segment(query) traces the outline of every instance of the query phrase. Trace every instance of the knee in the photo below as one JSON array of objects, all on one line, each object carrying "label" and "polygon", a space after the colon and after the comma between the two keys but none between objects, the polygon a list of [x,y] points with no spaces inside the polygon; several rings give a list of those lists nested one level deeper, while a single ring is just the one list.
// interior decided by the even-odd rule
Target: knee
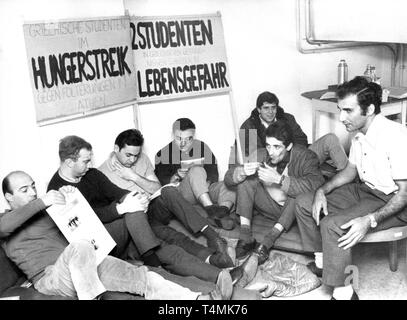
[{"label": "knee", "polygon": [[324,141],[326,146],[332,146],[340,144],[339,138],[333,133],[329,133],[320,138]]},{"label": "knee", "polygon": [[67,249],[71,252],[72,256],[76,256],[80,260],[85,259],[86,260],[78,263],[83,263],[83,265],[85,265],[85,261],[91,258],[95,256],[95,252],[94,245],[96,244],[93,244],[86,240],[78,240],[68,245]]},{"label": "knee", "polygon": [[314,194],[314,192],[309,192],[298,195],[295,199],[295,214],[298,218],[304,215],[311,215],[312,213],[312,205]]},{"label": "knee", "polygon": [[342,224],[340,217],[333,215],[326,215],[320,222],[320,226],[321,234],[325,234],[334,232],[335,234],[342,233],[339,231],[341,231],[340,227]]},{"label": "knee", "polygon": [[196,176],[207,178],[207,176],[206,172],[204,168],[200,166],[194,166],[190,168],[187,175],[189,177],[198,177]]},{"label": "knee", "polygon": [[[171,186],[167,186],[167,187],[161,189],[161,197],[166,198],[172,198],[176,196],[177,196],[178,191],[175,187]],[[157,198],[156,202],[158,200]]]}]

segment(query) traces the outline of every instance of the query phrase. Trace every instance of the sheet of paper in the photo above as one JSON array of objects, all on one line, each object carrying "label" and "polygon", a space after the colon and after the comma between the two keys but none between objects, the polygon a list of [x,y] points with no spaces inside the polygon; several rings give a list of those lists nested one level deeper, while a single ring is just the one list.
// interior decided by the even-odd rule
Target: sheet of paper
[{"label": "sheet of paper", "polygon": [[161,190],[166,187],[172,186],[175,187],[179,186],[179,182],[175,183],[170,183],[163,186],[153,194],[149,197],[149,199],[150,201],[161,195]]},{"label": "sheet of paper", "polygon": [[203,166],[204,164],[205,159],[203,156],[202,158],[187,160],[181,160],[181,168],[185,170],[185,169],[189,169],[194,166]]},{"label": "sheet of paper", "polygon": [[66,197],[66,205],[54,205],[48,208],[47,211],[65,237],[70,243],[77,240],[86,240],[93,244],[96,254],[97,265],[99,265],[115,246],[116,244],[94,211],[78,189],[76,189],[74,193],[69,193]]}]

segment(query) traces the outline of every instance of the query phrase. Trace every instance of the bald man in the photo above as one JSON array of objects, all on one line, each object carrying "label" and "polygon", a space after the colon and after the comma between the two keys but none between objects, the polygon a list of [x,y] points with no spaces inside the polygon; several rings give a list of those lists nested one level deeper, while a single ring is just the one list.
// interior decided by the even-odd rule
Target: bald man
[{"label": "bald man", "polygon": [[[65,194],[76,190],[71,186],[64,186],[57,191],[51,190],[38,199],[35,183],[29,175],[21,171],[15,171],[8,174],[2,182],[3,195],[12,209],[0,214],[0,238],[4,238],[2,245],[7,255],[25,274],[39,292],[50,295],[59,295],[77,298],[83,300],[96,299],[106,291],[128,292],[143,296],[147,299],[178,299],[183,300],[206,299],[230,299],[233,290],[228,279],[230,275],[225,271],[220,275],[214,291],[204,295],[167,280],[157,273],[149,270],[146,266],[135,266],[117,258],[108,256],[97,266],[93,245],[86,241],[80,241],[69,244],[45,210],[48,207],[54,204],[65,204]],[[140,200],[138,209],[144,210],[144,203]]]}]

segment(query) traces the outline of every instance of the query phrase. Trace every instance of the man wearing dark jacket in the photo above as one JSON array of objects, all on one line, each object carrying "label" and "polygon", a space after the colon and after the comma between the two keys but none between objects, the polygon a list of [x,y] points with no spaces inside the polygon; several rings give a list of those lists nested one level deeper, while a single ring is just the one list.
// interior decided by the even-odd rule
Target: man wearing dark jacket
[{"label": "man wearing dark jacket", "polygon": [[[283,108],[279,105],[279,100],[277,96],[270,92],[263,92],[258,97],[256,103],[256,108],[253,109],[250,116],[240,127],[240,140],[243,156],[243,163],[252,153],[258,149],[265,148],[266,144],[266,137],[265,133],[268,126],[275,121],[285,121],[291,129],[294,143],[308,147],[308,143],[307,137],[297,122],[294,116],[285,112]],[[322,137],[309,146],[309,148],[317,154],[321,166],[326,160],[331,159],[335,168],[340,171],[347,166],[347,157],[339,140],[335,135],[330,133]],[[232,148],[229,163],[231,165],[238,164],[236,142]]]},{"label": "man wearing dark jacket", "polygon": [[[255,150],[249,157],[248,162],[241,166],[235,166],[229,169],[225,176],[225,185],[237,187],[237,202],[236,213],[240,216],[241,228],[239,239],[236,248],[236,258],[243,258],[253,250],[259,255],[259,264],[263,263],[268,257],[268,253],[276,240],[284,230],[288,230],[295,218],[295,199],[299,194],[317,189],[324,181],[319,165],[318,159],[315,153],[300,144],[293,143],[294,136],[290,126],[286,121],[276,121],[269,126],[265,132],[266,148]],[[251,231],[251,221],[255,211],[274,221],[275,225],[260,244],[256,244]]]}]

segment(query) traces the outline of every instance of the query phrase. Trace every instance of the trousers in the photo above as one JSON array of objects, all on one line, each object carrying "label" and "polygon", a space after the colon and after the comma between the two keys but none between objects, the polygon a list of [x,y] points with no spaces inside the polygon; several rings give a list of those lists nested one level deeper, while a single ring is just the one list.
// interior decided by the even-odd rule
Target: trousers
[{"label": "trousers", "polygon": [[242,182],[237,185],[237,194],[236,213],[242,217],[252,220],[254,214],[259,213],[270,219],[276,223],[280,223],[286,231],[290,228],[295,219],[295,199],[288,197],[283,206],[281,206],[274,200],[271,197],[258,178],[258,177],[253,176],[248,177]]},{"label": "trousers", "polygon": [[199,198],[203,193],[208,193],[211,200],[219,205],[221,205],[229,202],[233,204],[236,202],[236,192],[227,188],[223,181],[219,181],[208,185],[206,172],[204,168],[197,166],[194,167],[190,168],[185,178],[183,178],[178,188],[182,195],[189,203],[194,205],[199,203]]},{"label": "trousers", "polygon": [[[377,190],[373,190],[363,183],[350,183],[342,186],[334,190],[326,196],[328,205],[328,215],[323,218],[320,222],[320,227],[317,226],[312,216],[312,204],[314,196],[314,192],[306,193],[301,195],[296,198],[295,209],[295,213],[304,250],[311,252],[323,252],[323,281],[326,285],[335,286],[344,286],[346,276],[345,271],[346,267],[352,264],[351,248],[346,250],[338,247],[338,239],[346,234],[347,230],[341,229],[342,225],[355,218],[367,215],[382,207],[392,198],[393,194],[387,195]],[[407,225],[401,218],[407,215],[407,209],[405,209],[396,215],[390,217],[378,224],[374,231],[384,230],[393,227]]]},{"label": "trousers", "polygon": [[149,270],[144,266],[135,266],[122,260],[108,256],[97,266],[95,252],[92,245],[88,242],[84,241],[78,241],[67,246],[54,264],[49,266],[45,269],[44,276],[39,279],[34,285],[37,290],[44,294],[76,297],[81,300],[86,300],[93,299],[107,290],[111,291],[126,292],[140,295],[150,300],[155,299],[171,299],[194,300],[202,293],[196,292],[165,279],[157,273]]}]

